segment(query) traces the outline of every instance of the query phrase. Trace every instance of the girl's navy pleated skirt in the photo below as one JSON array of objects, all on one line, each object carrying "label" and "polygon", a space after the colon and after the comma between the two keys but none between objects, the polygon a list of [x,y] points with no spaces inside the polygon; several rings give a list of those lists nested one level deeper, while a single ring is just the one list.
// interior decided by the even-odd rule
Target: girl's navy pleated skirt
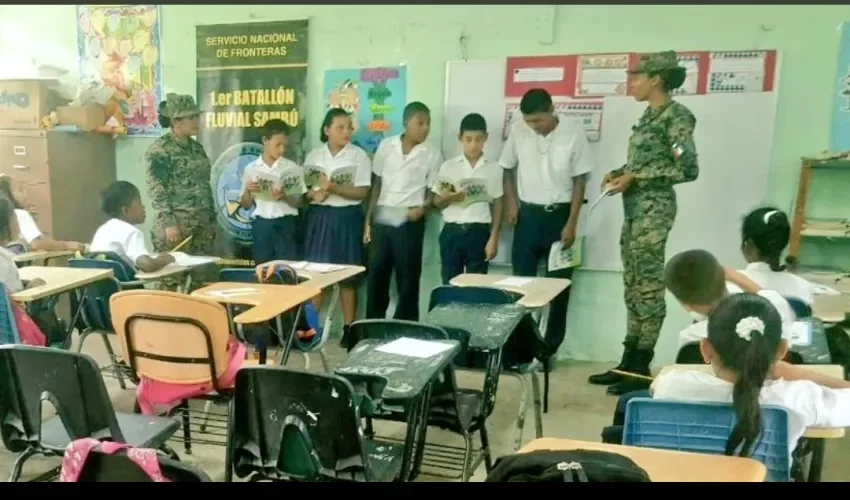
[{"label": "girl's navy pleated skirt", "polygon": [[363,233],[365,218],[362,206],[358,205],[338,207],[333,206],[311,205],[307,212],[307,218],[305,240],[305,260],[312,262],[347,265],[364,265]]}]

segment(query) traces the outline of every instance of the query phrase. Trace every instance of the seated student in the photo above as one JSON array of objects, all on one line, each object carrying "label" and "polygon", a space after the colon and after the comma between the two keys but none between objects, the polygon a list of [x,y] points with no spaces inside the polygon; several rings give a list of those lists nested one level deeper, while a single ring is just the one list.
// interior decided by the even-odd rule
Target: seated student
[{"label": "seated student", "polygon": [[[771,207],[765,207],[754,210],[745,217],[742,226],[742,252],[749,265],[742,272],[763,288],[776,291],[782,296],[797,298],[811,306],[814,301],[814,296],[820,287],[788,271],[785,265],[780,264],[780,257],[787,247],[790,236],[790,227],[786,213]],[[787,257],[786,264],[793,265],[793,258]]]},{"label": "seated student", "polygon": [[[20,276],[17,266],[14,261],[15,255],[5,248],[19,232],[18,224],[13,203],[4,196],[0,195],[0,280],[4,285],[9,295],[20,291],[26,288],[31,288],[44,285],[44,280],[34,279],[24,284]],[[19,337],[22,344],[40,346],[45,346],[47,341],[46,337],[40,328],[25,311],[23,307],[9,298],[12,306]]]},{"label": "seated student", "polygon": [[[782,336],[782,321],[773,304],[763,297],[748,293],[726,296],[714,309],[708,319],[708,338],[700,340],[700,349],[705,361],[711,364],[713,374],[695,370],[675,369],[657,377],[652,384],[649,393],[653,398],[698,402],[731,402],[736,410],[738,422],[727,443],[727,454],[732,455],[739,445],[744,445],[740,455],[745,456],[751,453],[761,430],[761,420],[757,411],[759,404],[781,406],[789,411],[789,443],[792,451],[807,427],[850,427],[850,382],[820,374],[782,361],[788,351],[788,343]],[[625,403],[621,397],[613,426],[603,430],[603,441],[607,443],[620,443],[624,418]],[[647,397],[647,393],[628,395]]]},{"label": "seated student", "polygon": [[140,193],[137,187],[128,181],[115,181],[102,192],[102,210],[110,219],[98,228],[89,247],[89,252],[112,252],[118,255],[128,264],[144,272],[156,272],[174,261],[174,257],[168,253],[162,253],[154,256],[147,248],[142,231],[136,225],[144,223],[146,216],[145,208],[141,201]]},{"label": "seated student", "polygon": [[[439,238],[443,284],[448,284],[452,278],[463,273],[487,274],[488,264],[497,254],[502,212],[503,171],[498,163],[483,156],[483,149],[487,138],[486,121],[480,114],[472,113],[462,118],[458,138],[463,148],[462,154],[443,163],[438,172],[438,178],[432,189],[435,194],[434,205],[442,211],[444,225]],[[492,203],[474,203],[466,206],[462,204],[466,196],[463,190],[443,191],[440,183],[444,180],[456,183],[465,179],[478,179],[484,183],[488,194],[492,199]]]},{"label": "seated student", "polygon": [[703,250],[689,250],[676,255],[669,260],[664,269],[664,281],[667,288],[694,319],[695,323],[680,332],[679,347],[701,340],[707,336],[707,316],[724,297],[730,294],[745,292],[757,294],[764,297],[774,305],[782,321],[782,337],[790,340],[793,322],[795,317],[785,297],[772,290],[765,290],[741,273],[723,268],[713,255]]},{"label": "seated student", "polygon": [[296,165],[293,161],[283,158],[290,127],[280,119],[272,119],[265,122],[262,129],[263,154],[245,167],[241,186],[240,203],[245,210],[255,207],[251,224],[253,258],[257,265],[276,260],[298,260],[302,258],[298,238],[298,209],[303,203],[303,192],[297,196],[286,196],[275,189],[271,194],[271,199],[259,199],[256,195],[259,188],[259,174],[279,175],[285,169]]},{"label": "seated student", "polygon": [[14,180],[6,175],[0,175],[0,195],[4,195],[14,205],[19,231],[12,240],[19,240],[26,244],[29,250],[38,251],[55,251],[60,250],[85,251],[85,244],[73,241],[58,241],[44,236],[30,213],[25,209],[28,200],[26,191],[22,183]]}]

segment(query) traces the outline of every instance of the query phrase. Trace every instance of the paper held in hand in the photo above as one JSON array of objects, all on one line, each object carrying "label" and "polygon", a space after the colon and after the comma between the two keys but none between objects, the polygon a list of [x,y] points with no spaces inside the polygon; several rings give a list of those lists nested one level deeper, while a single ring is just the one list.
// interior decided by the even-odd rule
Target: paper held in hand
[{"label": "paper held in hand", "polygon": [[216,257],[200,256],[191,256],[181,252],[169,252],[175,259],[174,265],[188,267],[192,267],[214,262],[218,259]]},{"label": "paper held in hand", "polygon": [[283,196],[300,196],[305,191],[304,178],[304,171],[301,167],[295,166],[291,166],[279,171],[267,172],[257,172],[255,180],[259,185],[258,189],[254,194],[255,199],[270,201],[273,199],[273,190],[279,190]]},{"label": "paper held in hand", "polygon": [[304,182],[307,189],[317,189],[320,187],[319,179],[323,173],[329,180],[338,186],[344,186],[353,187],[355,184],[355,178],[357,167],[353,166],[347,167],[337,168],[330,172],[322,167],[318,166],[304,166]]},{"label": "paper held in hand", "polygon": [[598,198],[591,204],[588,210],[590,212],[605,198],[612,195],[610,186],[606,186],[604,190],[600,194]]},{"label": "paper held in hand", "polygon": [[492,196],[489,195],[485,181],[481,179],[471,178],[456,180],[444,177],[440,177],[437,182],[440,194],[446,194],[464,192],[466,197],[457,203],[465,208],[476,203],[488,203],[492,201]]},{"label": "paper held in hand", "polygon": [[565,247],[561,241],[556,242],[551,246],[548,261],[548,271],[552,272],[581,265],[582,261],[582,249],[583,237],[577,236],[571,247]]}]

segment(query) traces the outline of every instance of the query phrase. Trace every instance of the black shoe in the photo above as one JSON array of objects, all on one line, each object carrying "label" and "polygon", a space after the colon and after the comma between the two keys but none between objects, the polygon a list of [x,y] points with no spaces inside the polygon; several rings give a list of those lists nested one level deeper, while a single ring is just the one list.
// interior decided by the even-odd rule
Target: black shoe
[{"label": "black shoe", "polygon": [[[595,385],[613,385],[623,380],[624,376],[614,373],[611,371],[607,371],[603,373],[591,375],[588,379],[588,383]],[[613,369],[618,370],[625,370],[625,366],[627,366],[634,350],[634,344],[623,342],[624,348],[620,363]]]},{"label": "black shoe", "polygon": [[[625,366],[624,371],[648,377],[651,376],[650,365],[654,355],[654,351],[650,350],[639,350],[635,349]],[[649,389],[651,381],[635,377],[622,376],[620,381],[608,387],[607,392],[610,395],[621,395],[635,391]]]}]

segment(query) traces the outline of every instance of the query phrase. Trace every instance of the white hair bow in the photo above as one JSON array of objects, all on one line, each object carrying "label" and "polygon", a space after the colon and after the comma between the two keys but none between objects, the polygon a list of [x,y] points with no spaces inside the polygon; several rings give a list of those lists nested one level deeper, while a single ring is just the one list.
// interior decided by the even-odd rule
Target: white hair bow
[{"label": "white hair bow", "polygon": [[770,219],[774,214],[778,213],[778,210],[772,210],[774,211],[770,211],[764,214],[763,220],[765,224],[768,224]]},{"label": "white hair bow", "polygon": [[763,335],[765,327],[764,323],[760,318],[751,316],[740,319],[736,326],[736,332],[739,337],[747,341],[751,341],[751,335],[753,331],[755,331]]}]

